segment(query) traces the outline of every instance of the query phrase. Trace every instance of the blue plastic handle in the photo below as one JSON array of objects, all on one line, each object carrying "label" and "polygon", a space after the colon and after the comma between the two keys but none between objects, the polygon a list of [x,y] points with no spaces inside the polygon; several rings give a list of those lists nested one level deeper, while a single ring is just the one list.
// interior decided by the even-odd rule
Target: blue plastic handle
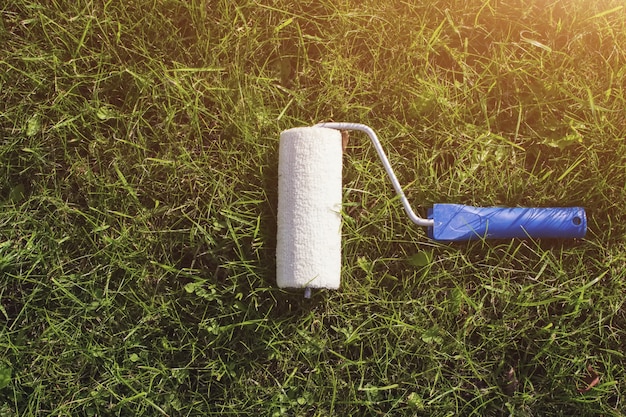
[{"label": "blue plastic handle", "polygon": [[586,235],[587,223],[585,210],[580,207],[556,208],[526,208],[476,207],[454,204],[435,204],[429,212],[429,218],[434,220],[434,225],[429,228],[429,235],[432,239],[440,241],[464,241],[484,238],[499,239],[526,238],[582,238]]}]

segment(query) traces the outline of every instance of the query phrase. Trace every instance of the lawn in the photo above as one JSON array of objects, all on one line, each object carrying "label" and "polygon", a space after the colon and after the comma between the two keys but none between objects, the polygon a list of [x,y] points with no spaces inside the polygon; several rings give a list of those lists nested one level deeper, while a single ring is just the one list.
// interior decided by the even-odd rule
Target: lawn
[{"label": "lawn", "polygon": [[[621,416],[626,414],[626,215],[626,6],[619,0],[356,1],[218,0],[50,0],[3,0],[0,15],[0,416],[197,416],[204,415],[311,416]],[[344,158],[342,285],[340,291],[315,291],[312,298],[276,287],[275,268],[278,142],[281,130],[328,121],[364,122],[376,130],[411,203],[422,217],[433,203],[457,203],[481,206],[582,206],[587,210],[589,230],[585,239],[488,241],[437,243],[407,219],[372,146],[363,134],[352,133]]]}]

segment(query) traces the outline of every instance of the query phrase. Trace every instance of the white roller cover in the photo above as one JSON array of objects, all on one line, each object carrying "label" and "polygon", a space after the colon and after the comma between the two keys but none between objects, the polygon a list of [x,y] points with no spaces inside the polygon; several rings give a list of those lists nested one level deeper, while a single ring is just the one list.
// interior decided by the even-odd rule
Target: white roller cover
[{"label": "white roller cover", "polygon": [[341,218],[340,214],[342,194],[342,144],[341,133],[334,129],[314,127],[303,127],[283,131],[280,136],[279,155],[277,232],[277,285],[282,288],[323,288],[336,289],[340,286],[341,263]]}]

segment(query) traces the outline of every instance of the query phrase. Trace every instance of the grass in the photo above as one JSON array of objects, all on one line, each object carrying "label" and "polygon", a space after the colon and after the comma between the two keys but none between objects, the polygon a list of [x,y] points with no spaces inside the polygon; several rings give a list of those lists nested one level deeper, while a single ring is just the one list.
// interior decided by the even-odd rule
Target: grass
[{"label": "grass", "polygon": [[[503,1],[361,2],[351,1],[289,2],[156,0],[119,2],[6,0],[0,8],[0,313],[0,416],[225,415],[321,416],[332,415],[596,415],[626,415],[625,334],[626,248],[625,84],[626,11],[621,1]],[[274,267],[278,135],[283,129],[329,120],[368,123],[378,132],[410,200],[421,214],[434,202],[518,206],[582,205],[590,216],[588,238],[574,242],[526,241],[438,244],[408,222],[370,145],[356,133],[352,136],[345,165],[342,289],[303,300],[301,293],[276,289]],[[584,392],[590,368],[600,376],[598,384]]]}]

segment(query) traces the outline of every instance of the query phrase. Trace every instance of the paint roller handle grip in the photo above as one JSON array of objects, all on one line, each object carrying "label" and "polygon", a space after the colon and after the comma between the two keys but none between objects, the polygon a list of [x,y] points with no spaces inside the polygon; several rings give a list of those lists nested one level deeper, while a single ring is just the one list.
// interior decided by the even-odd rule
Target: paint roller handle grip
[{"label": "paint roller handle grip", "polygon": [[525,208],[476,207],[454,204],[435,204],[429,216],[434,222],[433,226],[429,232],[433,239],[447,241],[461,241],[485,238],[496,239],[529,238],[582,238],[586,235],[587,222],[585,210],[581,207]]}]

